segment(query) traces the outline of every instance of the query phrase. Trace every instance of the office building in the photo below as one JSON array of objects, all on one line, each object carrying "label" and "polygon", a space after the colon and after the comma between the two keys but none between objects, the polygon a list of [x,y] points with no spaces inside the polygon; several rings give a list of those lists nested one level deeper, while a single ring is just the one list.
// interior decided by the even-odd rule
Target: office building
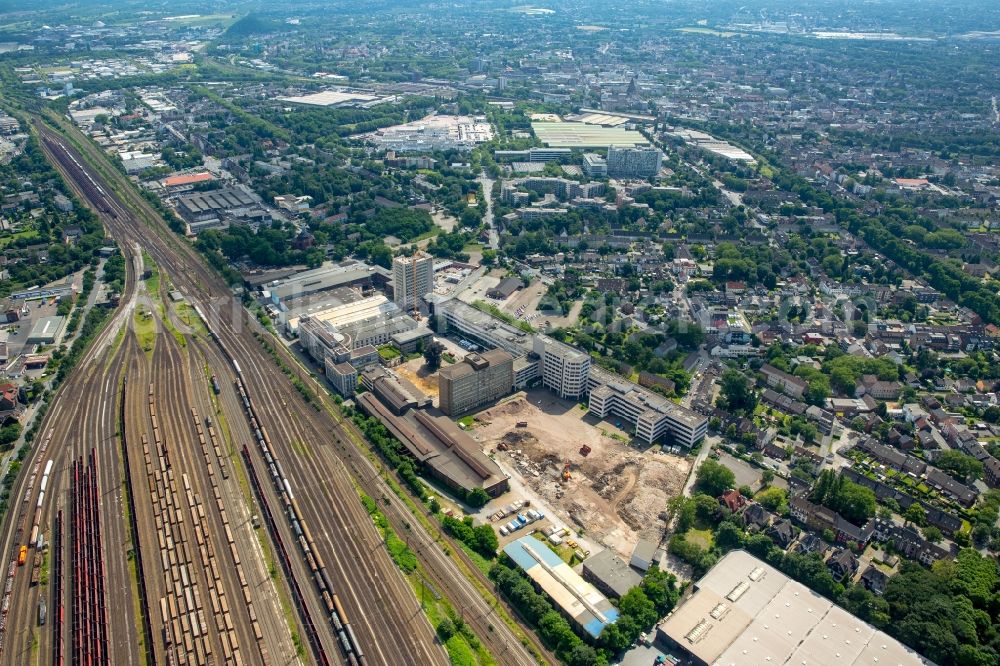
[{"label": "office building", "polygon": [[431,330],[425,326],[418,325],[416,328],[409,330],[393,334],[390,338],[391,344],[404,354],[410,354],[418,351],[425,345],[431,341],[433,335]]},{"label": "office building", "polygon": [[541,359],[542,384],[564,399],[578,399],[586,394],[588,387],[587,383],[591,358],[587,353],[556,341],[543,335],[537,335],[534,341],[534,351]]},{"label": "office building", "polygon": [[649,178],[659,173],[662,155],[658,149],[650,146],[636,147],[625,147],[609,146],[606,166],[608,175],[613,178]]},{"label": "office building", "polygon": [[538,194],[544,194],[551,193],[564,200],[579,198],[593,198],[603,195],[605,190],[605,184],[601,182],[595,182],[581,183],[570,179],[540,176],[531,176],[523,178],[514,179],[503,182],[501,189],[501,200],[506,203],[511,204],[527,201],[529,197],[525,196],[524,190],[529,190]]},{"label": "office building", "polygon": [[652,443],[667,435],[676,443],[690,448],[707,434],[708,422],[707,418],[664,397],[596,366],[589,369],[589,411],[602,418],[615,416],[634,424],[636,437],[648,443]]},{"label": "office building", "polygon": [[604,177],[608,175],[608,165],[606,160],[598,154],[588,153],[583,156],[582,170],[589,176],[594,177]]},{"label": "office building", "polygon": [[328,380],[339,395],[345,398],[351,398],[355,395],[358,378],[358,373],[357,368],[347,362],[335,363],[332,358],[328,357],[325,361],[325,374]]},{"label": "office building", "polygon": [[578,400],[590,394],[590,410],[600,417],[616,416],[634,424],[636,437],[650,443],[669,435],[676,444],[691,447],[707,434],[708,419],[622,377],[591,364],[591,357],[581,350],[540,334],[529,334],[457,299],[434,295],[430,300],[441,335],[450,329],[487,348],[498,348],[509,352],[513,359],[513,380],[515,389],[522,389],[540,379],[543,385],[563,399]]},{"label": "office building", "polygon": [[725,556],[694,585],[696,591],[684,601],[657,627],[658,638],[682,651],[690,663],[698,665],[719,664],[755,665],[772,664],[807,664],[811,666],[931,666],[931,662],[885,633],[864,622],[833,603],[743,550],[734,550]]},{"label": "office building", "polygon": [[494,401],[510,393],[514,387],[513,355],[499,348],[480,353],[469,353],[463,361],[442,368],[439,372],[439,408],[446,414],[453,417]]},{"label": "office building", "polygon": [[514,388],[523,389],[540,376],[540,367],[539,358],[533,352],[533,337],[524,331],[455,298],[442,297],[435,294],[430,298],[433,314],[437,316],[438,333],[443,334],[449,330],[456,331],[464,337],[481,345],[486,348],[497,348],[505,350],[513,356]]},{"label": "office building", "polygon": [[497,160],[502,162],[509,161],[525,161],[533,163],[544,163],[570,157],[572,151],[568,148],[555,148],[533,147],[527,150],[496,150],[494,155]]},{"label": "office building", "polygon": [[379,361],[377,348],[369,345],[349,348],[344,344],[346,338],[326,322],[306,317],[299,326],[300,342],[307,354],[323,366],[325,375],[339,394],[346,398],[353,396],[357,383],[358,371],[375,366]]},{"label": "office building", "polygon": [[393,259],[393,291],[395,303],[404,310],[419,310],[421,299],[427,294],[433,291],[434,258],[425,253],[419,252],[410,257],[399,256]]}]

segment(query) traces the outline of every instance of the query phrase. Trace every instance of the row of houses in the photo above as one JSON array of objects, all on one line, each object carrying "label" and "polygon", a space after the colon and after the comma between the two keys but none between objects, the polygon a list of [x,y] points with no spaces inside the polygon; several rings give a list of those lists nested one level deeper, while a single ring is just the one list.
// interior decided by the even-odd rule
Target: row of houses
[{"label": "row of houses", "polygon": [[745,528],[752,532],[763,532],[781,549],[803,555],[816,555],[825,559],[825,564],[834,580],[841,582],[854,576],[859,566],[858,559],[846,544],[851,541],[863,540],[858,543],[867,543],[874,533],[874,527],[870,524],[861,529],[861,534],[846,533],[849,523],[834,512],[814,505],[807,507],[792,505],[792,517],[799,522],[811,526],[815,529],[825,529],[829,526],[840,527],[844,530],[836,532],[840,547],[831,547],[813,531],[797,529],[790,519],[780,519],[755,502],[749,502],[734,489],[719,497],[720,504],[741,515]]},{"label": "row of houses", "polygon": [[858,442],[856,448],[862,451],[881,464],[887,467],[909,475],[913,478],[921,479],[929,486],[967,508],[971,507],[976,501],[978,497],[978,491],[957,481],[946,473],[922,460],[879,443],[872,438],[865,438]]},{"label": "row of houses", "polygon": [[829,434],[833,431],[834,415],[829,411],[814,405],[810,405],[769,389],[763,389],[761,396],[761,402],[792,416],[802,416],[813,422],[822,433]]}]

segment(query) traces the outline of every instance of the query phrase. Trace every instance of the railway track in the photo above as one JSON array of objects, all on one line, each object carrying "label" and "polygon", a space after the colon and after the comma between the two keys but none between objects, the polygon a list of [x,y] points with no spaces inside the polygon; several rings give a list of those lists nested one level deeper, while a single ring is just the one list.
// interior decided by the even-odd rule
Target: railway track
[{"label": "railway track", "polygon": [[[141,577],[146,589],[145,614],[155,628],[148,644],[154,663],[183,664],[258,664],[285,663],[295,659],[295,650],[277,600],[277,592],[258,550],[247,546],[255,540],[234,479],[216,472],[217,462],[209,454],[209,441],[196,405],[204,405],[205,386],[193,375],[190,353],[171,335],[159,335],[149,359],[130,336],[129,343],[133,351],[123,394],[125,438],[136,443],[128,463],[133,489],[130,497],[143,564]],[[260,608],[279,608],[279,612],[258,613]],[[269,626],[277,621],[285,626],[282,632]],[[222,452],[216,436],[212,433],[218,453]]]},{"label": "railway track", "polygon": [[[49,563],[47,578],[32,566],[15,567],[5,589],[9,591],[8,620],[0,634],[0,664],[25,664],[36,652],[58,665],[72,659],[72,589],[67,578],[73,574],[70,558],[70,550],[76,547],[70,517],[70,480],[74,461],[94,450],[103,464],[98,466],[100,501],[101,539],[105,545],[102,561],[107,579],[118,580],[119,572],[128,569],[125,549],[118,549],[120,509],[117,491],[117,449],[114,437],[114,397],[105,401],[101,392],[120,368],[118,356],[110,357],[106,348],[91,355],[91,363],[72,375],[61,387],[41,427],[42,436],[25,465],[33,469],[52,462],[46,492],[32,495],[39,487],[31,472],[22,474],[14,488],[17,497],[30,497],[38,530],[33,540],[26,526],[30,524],[15,507],[6,516],[0,541],[0,552],[15,552],[24,546],[42,570]],[[107,617],[108,650],[116,663],[136,663],[131,623],[133,619],[130,590],[117,584],[104,586],[106,606],[122,609]],[[61,514],[67,522],[64,529],[58,527]],[[39,625],[45,618],[47,627]]]},{"label": "railway track", "polygon": [[[119,402],[119,426],[124,484],[128,504],[127,511],[132,553],[136,568],[136,579],[142,625],[143,642],[147,647],[153,644],[153,631],[150,611],[149,592],[146,580],[146,571],[136,509],[136,491],[131,470],[128,438],[126,434],[126,395],[128,387],[127,376],[123,379]],[[156,663],[153,653],[147,650],[147,664],[151,666]]]},{"label": "railway track", "polygon": [[[441,588],[501,663],[526,664],[537,663],[507,626],[492,615],[492,609],[468,580],[453,574],[452,564],[442,551],[437,537],[424,531],[401,502],[397,501],[365,456],[356,451],[351,440],[358,436],[349,423],[331,421],[330,415],[303,404],[251,333],[260,329],[214,272],[188,246],[170,235],[161,222],[155,223],[153,234],[85,169],[76,154],[57,134],[38,124],[47,151],[100,211],[107,207],[106,221],[114,236],[129,245],[140,238],[161,269],[191,302],[202,307],[208,326],[214,331],[220,347],[200,346],[206,359],[222,357],[227,363],[212,368],[233,382],[237,374],[231,360],[239,364],[245,389],[259,404],[258,420],[272,440],[268,450],[287,463],[285,473],[299,507],[300,528],[304,518],[314,543],[309,549],[323,558],[330,583],[337,593],[363,656],[371,663],[427,664],[446,663],[446,658],[421,612],[414,594],[385,553],[368,516],[356,498],[352,476],[370,496],[389,498],[384,511],[397,532],[408,537],[429,569],[433,569]],[[341,644],[335,623],[328,616],[322,587],[315,581],[308,558],[293,531],[294,525],[285,517],[274,522],[284,544],[296,544],[291,564],[297,578],[310,583],[301,585],[304,604],[311,616],[325,618],[314,624],[328,654],[340,654]],[[233,446],[248,445],[253,464],[263,470],[264,458],[251,431],[242,423],[233,437]],[[234,397],[222,380],[219,403],[232,409]],[[262,492],[277,507],[280,495],[270,483],[263,483]],[[148,217],[156,215],[134,195],[131,202]]]},{"label": "railway track", "polygon": [[64,662],[64,644],[63,629],[65,616],[63,601],[63,511],[58,511],[54,522],[52,544],[53,557],[52,574],[54,582],[53,589],[53,597],[54,605],[51,610],[52,638],[52,666],[61,666]]},{"label": "railway track", "polygon": [[110,664],[108,633],[107,604],[105,592],[104,559],[101,533],[100,498],[97,481],[98,477],[96,452],[92,450],[85,463],[82,457],[72,463],[70,505],[72,528],[70,533],[71,569],[71,604],[69,609],[72,620],[72,637],[71,664],[85,666],[102,666]]}]

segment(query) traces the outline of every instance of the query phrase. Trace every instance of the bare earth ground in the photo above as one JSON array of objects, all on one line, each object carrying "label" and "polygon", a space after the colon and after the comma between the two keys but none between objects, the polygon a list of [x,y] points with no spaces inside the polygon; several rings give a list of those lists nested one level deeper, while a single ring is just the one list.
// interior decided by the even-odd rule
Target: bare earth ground
[{"label": "bare earth ground", "polygon": [[441,210],[436,209],[431,215],[434,223],[446,232],[450,232],[454,230],[458,223],[458,219]]},{"label": "bare earth ground", "polygon": [[[659,542],[665,526],[664,520],[667,502],[681,491],[689,469],[689,462],[684,458],[639,450],[624,443],[625,437],[612,424],[589,415],[575,403],[558,399],[546,390],[533,390],[477,414],[473,434],[487,453],[496,450],[496,457],[571,525],[584,530],[588,537],[629,557],[637,539],[644,537]],[[570,479],[562,484],[561,477],[565,462],[569,462]],[[584,443],[593,449],[586,457],[579,452]],[[527,421],[528,427],[516,427],[519,421]]]},{"label": "bare earth ground", "polygon": [[419,389],[436,402],[438,397],[438,372],[430,372],[423,357],[422,357],[403,363],[393,370],[412,383]]}]

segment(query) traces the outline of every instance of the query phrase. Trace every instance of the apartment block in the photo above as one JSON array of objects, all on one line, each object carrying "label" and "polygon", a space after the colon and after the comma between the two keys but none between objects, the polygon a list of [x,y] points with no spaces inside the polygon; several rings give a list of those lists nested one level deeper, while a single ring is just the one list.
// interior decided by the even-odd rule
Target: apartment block
[{"label": "apartment block", "polygon": [[623,147],[609,146],[606,166],[608,175],[614,178],[648,178],[656,175],[660,170],[662,155],[658,148],[652,147]]},{"label": "apartment block", "polygon": [[768,385],[796,398],[801,399],[808,388],[808,383],[801,378],[785,372],[769,364],[764,364],[760,369]]}]

